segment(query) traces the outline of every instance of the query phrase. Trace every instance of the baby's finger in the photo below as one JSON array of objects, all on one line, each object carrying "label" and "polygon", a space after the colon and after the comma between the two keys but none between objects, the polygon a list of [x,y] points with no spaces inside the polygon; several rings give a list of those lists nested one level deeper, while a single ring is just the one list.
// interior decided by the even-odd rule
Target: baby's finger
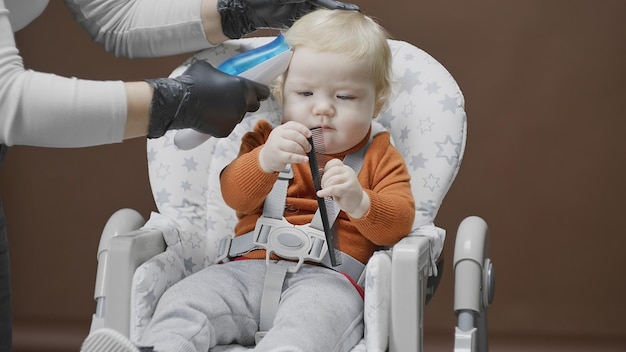
[{"label": "baby's finger", "polygon": [[283,125],[285,128],[285,132],[290,132],[288,135],[290,139],[299,144],[304,153],[308,153],[311,148],[310,142],[309,144],[308,139],[311,135],[311,131],[307,127],[300,123],[293,121],[289,121]]},{"label": "baby's finger", "polygon": [[282,125],[283,127],[291,130],[296,131],[303,135],[306,139],[307,138],[311,136],[311,132],[304,124],[294,121],[288,121]]},{"label": "baby's finger", "polygon": [[320,190],[316,192],[317,197],[321,198],[332,197],[334,196],[333,187],[331,186],[332,187],[327,187]]},{"label": "baby's finger", "polygon": [[327,161],[324,167],[324,171],[326,172],[336,167],[342,166],[344,165],[342,161],[340,159],[334,158]]},{"label": "baby's finger", "polygon": [[298,154],[294,153],[288,153],[286,162],[289,163],[294,164],[308,162],[308,160],[309,160],[307,155]]}]

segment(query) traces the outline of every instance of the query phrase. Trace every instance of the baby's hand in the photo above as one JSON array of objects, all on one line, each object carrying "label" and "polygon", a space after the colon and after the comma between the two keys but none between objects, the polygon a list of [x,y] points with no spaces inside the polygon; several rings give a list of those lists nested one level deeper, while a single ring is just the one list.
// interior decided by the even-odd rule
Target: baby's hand
[{"label": "baby's hand", "polygon": [[311,132],[305,125],[293,121],[289,121],[273,129],[259,154],[259,163],[262,170],[268,173],[279,172],[283,170],[288,163],[297,163],[308,162],[307,152],[312,148],[307,139],[311,136]]},{"label": "baby's hand", "polygon": [[363,190],[353,169],[345,165],[340,159],[332,159],[326,163],[321,181],[322,189],[316,193],[318,197],[333,197],[340,207],[344,211],[354,218],[360,218],[368,212],[370,204],[369,197]]}]

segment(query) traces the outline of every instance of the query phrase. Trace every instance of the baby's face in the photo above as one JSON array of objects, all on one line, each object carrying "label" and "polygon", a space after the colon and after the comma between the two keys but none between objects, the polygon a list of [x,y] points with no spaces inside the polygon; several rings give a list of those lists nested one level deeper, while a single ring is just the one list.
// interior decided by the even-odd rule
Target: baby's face
[{"label": "baby's face", "polygon": [[317,51],[304,47],[299,47],[294,52],[284,83],[282,95],[283,103],[283,122],[290,121],[299,122],[310,128],[315,127],[323,128],[324,135],[325,153],[330,154],[342,152],[358,144],[365,136],[369,129],[374,114],[376,97],[375,85],[364,59],[356,61],[345,55]]}]

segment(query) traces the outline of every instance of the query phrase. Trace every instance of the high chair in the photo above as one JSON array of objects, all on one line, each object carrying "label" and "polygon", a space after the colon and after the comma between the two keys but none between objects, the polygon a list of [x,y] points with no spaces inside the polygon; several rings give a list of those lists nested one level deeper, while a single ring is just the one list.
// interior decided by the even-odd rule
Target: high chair
[{"label": "high chair", "polygon": [[[234,211],[225,205],[220,193],[219,173],[238,153],[241,136],[252,128],[258,119],[266,119],[275,125],[280,123],[280,108],[273,99],[268,99],[256,113],[249,113],[227,138],[212,138],[192,150],[179,150],[173,142],[176,131],[170,131],[161,138],[147,140],[147,156],[150,182],[158,213],[153,213],[147,222],[135,210],[123,209],[113,214],[104,228],[98,252],[98,269],[95,296],[97,305],[90,330],[106,327],[115,329],[135,340],[142,334],[162,293],[179,280],[215,262],[220,238],[232,235],[236,219]],[[374,121],[374,131],[384,129],[389,131],[397,148],[404,156],[412,177],[411,184],[416,204],[413,232],[393,247],[376,252],[367,265],[363,286],[365,290],[365,336],[352,351],[421,351],[423,344],[423,307],[433,288],[427,282],[438,275],[437,262],[442,250],[446,232],[433,224],[438,210],[458,171],[465,147],[467,126],[463,95],[449,72],[435,59],[420,49],[406,42],[389,40],[393,55],[394,93],[387,107]],[[459,228],[454,255],[455,286],[455,311],[460,318],[455,335],[455,351],[487,351],[486,310],[493,298],[493,270],[488,255],[487,224],[480,218],[472,216],[464,220]],[[171,73],[176,77],[194,60],[206,60],[215,66],[231,56],[269,42],[273,38],[257,37],[229,41],[221,45],[198,52]],[[219,346],[210,351],[248,350],[240,346]]]}]

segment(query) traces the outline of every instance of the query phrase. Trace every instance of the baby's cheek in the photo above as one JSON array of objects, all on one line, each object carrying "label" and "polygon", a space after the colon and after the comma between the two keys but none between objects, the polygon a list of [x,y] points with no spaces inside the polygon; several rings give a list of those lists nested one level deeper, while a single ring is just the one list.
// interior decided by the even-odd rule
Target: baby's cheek
[{"label": "baby's cheek", "polygon": [[294,121],[293,116],[297,113],[297,109],[295,108],[293,104],[286,102],[283,106],[282,112],[283,116],[283,122],[290,121]]}]

